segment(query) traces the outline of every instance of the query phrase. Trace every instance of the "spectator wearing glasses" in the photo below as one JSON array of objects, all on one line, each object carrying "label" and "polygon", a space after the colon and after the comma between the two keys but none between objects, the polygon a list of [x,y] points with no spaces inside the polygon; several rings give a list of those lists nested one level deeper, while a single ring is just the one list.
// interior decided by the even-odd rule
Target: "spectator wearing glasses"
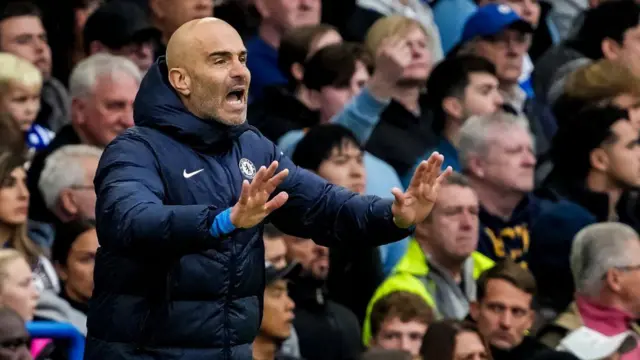
[{"label": "spectator wearing glasses", "polygon": [[[427,82],[427,90],[429,101],[433,104],[434,114],[433,130],[438,136],[438,144],[435,148],[428,151],[420,158],[416,165],[435,151],[444,155],[446,160],[442,167],[451,166],[454,171],[461,172],[457,149],[460,129],[466,120],[473,115],[481,115],[492,114],[501,109],[504,101],[498,89],[499,81],[496,76],[495,66],[484,58],[471,55],[465,55],[445,59],[434,68]],[[409,180],[406,176],[402,182],[406,186]]]},{"label": "spectator wearing glasses", "polygon": [[95,206],[96,198],[93,181],[102,151],[100,148],[82,144],[62,146],[46,159],[45,164],[39,184],[39,189],[43,196],[46,206],[56,217],[56,224],[66,223],[75,220],[95,219]]},{"label": "spectator wearing glasses", "polygon": [[[606,336],[618,335],[627,331],[638,333],[635,322],[640,315],[640,239],[637,232],[627,225],[614,222],[607,222],[590,225],[581,230],[576,236],[571,249],[570,261],[576,289],[575,300],[554,322],[540,330],[539,335],[541,342],[554,349],[568,333],[584,325]],[[622,360],[637,359],[640,355],[640,349],[636,346],[634,350],[622,356]]]},{"label": "spectator wearing glasses", "polygon": [[640,207],[637,188],[640,184],[640,141],[638,129],[629,119],[629,112],[612,106],[586,108],[560,127],[550,153],[553,170],[537,194],[555,201],[566,201],[577,208],[570,212],[564,205],[542,213],[531,230],[533,240],[530,250],[530,267],[538,280],[544,297],[548,299],[556,311],[563,311],[573,297],[573,285],[570,278],[569,255],[574,236],[583,227],[594,222],[618,221],[640,230],[640,219],[637,212]]},{"label": "spectator wearing glasses", "polygon": [[535,97],[525,92],[518,83],[522,73],[523,59],[529,49],[531,41],[532,26],[507,5],[501,4],[489,4],[481,7],[467,19],[459,46],[452,56],[459,54],[471,54],[483,57],[492,62],[496,67],[496,73],[500,83],[499,87],[504,99],[505,104],[519,115],[527,119],[535,140],[536,155],[546,153],[557,127],[556,121],[549,108]]}]

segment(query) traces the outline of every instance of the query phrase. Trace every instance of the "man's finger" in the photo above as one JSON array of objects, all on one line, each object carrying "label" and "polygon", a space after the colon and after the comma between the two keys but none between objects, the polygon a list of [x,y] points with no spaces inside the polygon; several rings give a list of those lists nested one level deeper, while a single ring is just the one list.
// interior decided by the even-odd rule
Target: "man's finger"
[{"label": "man's finger", "polygon": [[263,180],[265,184],[272,178],[277,170],[279,165],[278,161],[273,161],[268,168],[264,178]]},{"label": "man's finger", "polygon": [[279,193],[273,198],[270,201],[266,203],[265,208],[268,214],[281,207],[285,204],[288,199],[288,194],[284,191]]},{"label": "man's finger", "polygon": [[289,169],[284,169],[270,179],[268,181],[265,187],[265,190],[270,194],[285,180],[289,173]]},{"label": "man's finger", "polygon": [[428,166],[426,171],[424,175],[423,182],[427,184],[432,185],[440,173],[440,169],[442,165],[443,156],[438,153],[439,152],[435,152],[429,157],[428,161]]},{"label": "man's finger", "polygon": [[394,196],[396,202],[398,206],[403,206],[405,202],[405,197],[403,191],[398,188],[393,188],[391,191]]},{"label": "man's finger", "polygon": [[242,205],[247,205],[249,197],[250,187],[250,183],[246,180],[245,179],[242,183],[241,192],[240,197],[238,202]]},{"label": "man's finger", "polygon": [[423,178],[428,165],[428,162],[423,160],[419,165],[416,170],[413,176],[409,185],[409,188],[416,187],[423,181]]},{"label": "man's finger", "polygon": [[262,188],[261,184],[267,170],[265,166],[261,166],[254,177],[251,182],[251,189],[250,196],[252,197],[256,195],[258,191]]},{"label": "man's finger", "polygon": [[439,186],[446,178],[452,174],[453,170],[451,166],[447,166],[447,168],[442,172],[440,174],[435,181],[435,185]]}]

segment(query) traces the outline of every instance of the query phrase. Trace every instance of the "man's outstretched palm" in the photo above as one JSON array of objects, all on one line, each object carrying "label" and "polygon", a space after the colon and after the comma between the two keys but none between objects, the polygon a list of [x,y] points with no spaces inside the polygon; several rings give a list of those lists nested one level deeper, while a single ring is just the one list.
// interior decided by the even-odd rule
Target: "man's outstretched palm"
[{"label": "man's outstretched palm", "polygon": [[442,173],[440,170],[444,157],[435,151],[426,161],[422,161],[417,168],[407,189],[404,193],[398,188],[391,189],[395,199],[392,207],[392,211],[396,225],[402,228],[407,228],[413,225],[424,221],[433,208],[442,182],[452,171],[452,167],[448,167]]}]

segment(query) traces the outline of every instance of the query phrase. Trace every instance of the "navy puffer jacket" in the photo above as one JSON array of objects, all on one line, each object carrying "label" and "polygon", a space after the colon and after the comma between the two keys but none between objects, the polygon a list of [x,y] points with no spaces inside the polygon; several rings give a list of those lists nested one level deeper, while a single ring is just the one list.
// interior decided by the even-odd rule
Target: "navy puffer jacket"
[{"label": "navy puffer jacket", "polygon": [[288,167],[290,174],[277,191],[288,191],[289,201],[268,219],[287,233],[313,240],[327,246],[346,241],[361,242],[362,246],[373,246],[401,239],[409,235],[409,230],[398,229],[392,221],[391,200],[359,196],[347,190],[329,184],[317,176],[297,167],[256,130],[247,125],[230,127],[197,118],[186,110],[167,81],[167,67],[161,57],[143,79],[134,107],[135,126],[116,139],[104,150],[95,179],[97,198],[97,230],[100,243],[94,272],[95,288],[90,303],[85,359],[98,360],[127,359],[251,359],[251,344],[260,327],[264,286],[264,254],[261,226],[245,230],[239,229],[222,238],[213,238],[209,230],[215,216],[237,202],[243,179],[250,178],[255,170],[277,159],[281,170]]}]

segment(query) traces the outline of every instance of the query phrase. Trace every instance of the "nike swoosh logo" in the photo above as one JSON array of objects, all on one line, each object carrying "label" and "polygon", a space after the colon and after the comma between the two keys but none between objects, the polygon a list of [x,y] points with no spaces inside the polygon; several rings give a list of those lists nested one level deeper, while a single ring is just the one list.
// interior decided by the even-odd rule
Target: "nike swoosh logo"
[{"label": "nike swoosh logo", "polygon": [[183,174],[184,178],[188,179],[199,173],[203,171],[205,169],[202,169],[189,173],[186,172],[186,168],[184,171],[183,169]]}]

